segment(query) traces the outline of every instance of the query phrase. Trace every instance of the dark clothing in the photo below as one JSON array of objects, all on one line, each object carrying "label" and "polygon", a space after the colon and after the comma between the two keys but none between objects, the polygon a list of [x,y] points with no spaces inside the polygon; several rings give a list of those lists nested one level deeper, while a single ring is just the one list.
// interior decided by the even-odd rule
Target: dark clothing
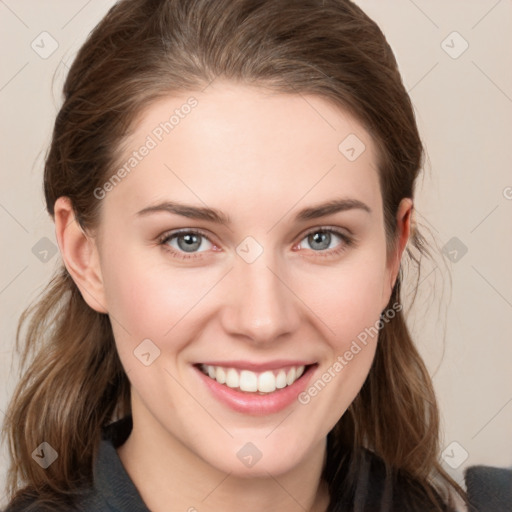
[{"label": "dark clothing", "polygon": [[93,472],[94,478],[94,487],[88,491],[74,508],[53,508],[36,504],[31,504],[32,499],[8,509],[4,512],[48,512],[52,511],[67,512],[150,512],[144,503],[131,479],[125,470],[117,453],[116,448],[124,443],[131,431],[132,425],[131,417],[129,416],[108,426],[104,430]]},{"label": "dark clothing", "polygon": [[[94,478],[94,486],[86,491],[74,506],[57,507],[53,505],[45,505],[30,498],[12,505],[4,512],[150,512],[124,468],[116,450],[129,436],[132,426],[131,416],[129,416],[108,426],[104,430],[93,472]],[[393,503],[388,507],[383,507],[390,512],[428,511],[433,510],[433,505],[421,506],[422,494],[412,492],[414,485],[403,479],[396,481],[390,495],[384,485],[385,471],[383,462],[371,452],[365,452],[364,463],[368,468],[366,481],[359,486],[356,495],[365,496],[364,512],[376,512],[382,510],[383,502]],[[494,472],[487,472],[481,468],[468,470],[470,497],[475,499],[475,510],[479,512],[511,512],[512,472],[503,471],[496,480]],[[409,501],[416,494],[417,500]],[[353,506],[349,506],[347,510],[353,510]]]},{"label": "dark clothing", "polygon": [[130,434],[132,426],[131,418],[127,417],[108,427],[104,432],[94,470],[95,489],[88,497],[80,508],[80,512],[96,511],[101,512],[149,512],[132,481],[126,471],[116,451],[117,447],[123,444]]},{"label": "dark clothing", "polygon": [[467,492],[469,500],[475,509],[475,512],[512,512],[512,469],[499,468],[482,466],[474,466],[467,469],[465,475],[465,480],[467,487]]}]

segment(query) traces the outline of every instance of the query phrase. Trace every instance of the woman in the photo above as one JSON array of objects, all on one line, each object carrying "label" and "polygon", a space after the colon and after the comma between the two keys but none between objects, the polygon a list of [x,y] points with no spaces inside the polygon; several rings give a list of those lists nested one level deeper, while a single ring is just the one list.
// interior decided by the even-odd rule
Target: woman
[{"label": "woman", "polygon": [[400,301],[400,264],[405,250],[415,260],[424,249],[421,235],[411,226],[415,182],[422,164],[422,147],[411,106],[390,48],[378,27],[355,4],[340,0],[261,1],[247,0],[125,0],[116,4],[90,35],[69,71],[45,169],[45,191],[48,210],[55,222],[63,266],[38,303],[21,320],[29,320],[24,352],[38,350],[13,398],[5,427],[11,450],[11,510],[275,510],[294,511],[455,510],[455,496],[465,495],[438,463],[438,411],[429,375],[407,330]]}]

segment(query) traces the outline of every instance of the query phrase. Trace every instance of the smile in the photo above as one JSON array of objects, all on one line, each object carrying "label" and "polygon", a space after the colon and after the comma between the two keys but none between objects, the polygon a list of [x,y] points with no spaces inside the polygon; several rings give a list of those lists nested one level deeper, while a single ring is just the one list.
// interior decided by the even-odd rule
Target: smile
[{"label": "smile", "polygon": [[277,413],[293,405],[298,404],[297,397],[306,387],[315,374],[319,363],[306,361],[275,360],[264,363],[257,363],[249,361],[207,361],[193,365],[196,374],[214,399],[220,404],[240,413],[258,416]]},{"label": "smile", "polygon": [[232,389],[248,393],[267,394],[290,386],[302,376],[305,370],[304,365],[281,368],[259,372],[243,369],[241,370],[236,368],[201,364],[199,367],[203,373],[218,383],[226,386]]}]

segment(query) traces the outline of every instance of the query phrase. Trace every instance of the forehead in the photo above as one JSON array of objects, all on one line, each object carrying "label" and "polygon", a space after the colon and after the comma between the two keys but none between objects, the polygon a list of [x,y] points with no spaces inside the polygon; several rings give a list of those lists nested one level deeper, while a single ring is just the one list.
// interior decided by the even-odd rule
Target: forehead
[{"label": "forehead", "polygon": [[123,176],[108,194],[106,203],[111,207],[122,207],[130,214],[153,202],[172,198],[191,203],[206,203],[220,209],[241,207],[262,212],[266,208],[289,210],[295,204],[301,206],[334,197],[351,196],[377,206],[381,201],[376,163],[377,159],[375,142],[355,118],[321,97],[301,94],[285,94],[261,88],[216,81],[205,90],[175,94],[150,104],[134,122],[131,135],[123,144],[121,157],[116,170],[124,169]]}]

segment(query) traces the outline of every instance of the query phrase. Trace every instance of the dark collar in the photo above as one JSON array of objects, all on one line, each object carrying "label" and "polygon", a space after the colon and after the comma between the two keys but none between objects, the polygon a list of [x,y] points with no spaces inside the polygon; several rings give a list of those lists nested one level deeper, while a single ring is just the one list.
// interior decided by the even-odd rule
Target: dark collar
[{"label": "dark collar", "polygon": [[130,415],[107,426],[103,431],[97,458],[94,467],[95,498],[107,503],[110,509],[114,511],[131,512],[149,512],[141,497],[126,471],[117,453],[116,448],[123,444],[130,434],[132,427],[132,419]]}]

